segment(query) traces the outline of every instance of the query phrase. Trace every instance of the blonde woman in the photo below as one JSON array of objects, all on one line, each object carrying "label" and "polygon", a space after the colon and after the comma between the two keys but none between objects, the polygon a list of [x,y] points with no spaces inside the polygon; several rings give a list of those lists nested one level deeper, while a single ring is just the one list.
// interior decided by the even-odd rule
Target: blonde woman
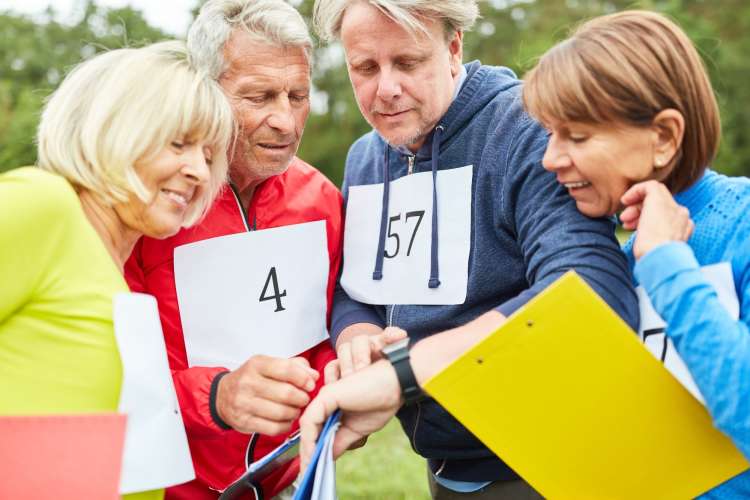
[{"label": "blonde woman", "polygon": [[[76,66],[47,102],[38,131],[38,166],[16,169],[0,176],[0,396],[0,415],[116,411],[121,387],[122,368],[113,328],[113,295],[129,290],[122,275],[123,265],[140,235],[164,238],[195,222],[202,216],[224,179],[227,167],[225,152],[232,130],[232,113],[220,89],[210,79],[190,68],[182,42],[165,42],[143,48],[113,50]],[[137,498],[162,498],[162,490],[137,494]]]}]

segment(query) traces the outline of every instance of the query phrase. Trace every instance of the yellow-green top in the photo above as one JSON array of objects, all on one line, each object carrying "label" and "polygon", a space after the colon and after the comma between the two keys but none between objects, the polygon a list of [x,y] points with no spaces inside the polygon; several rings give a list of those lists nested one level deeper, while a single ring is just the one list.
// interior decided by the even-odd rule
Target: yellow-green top
[{"label": "yellow-green top", "polygon": [[[127,285],[100,238],[85,216],[76,193],[70,184],[61,177],[34,167],[25,167],[0,175],[0,415],[61,414],[116,411],[122,382],[122,367],[114,333],[113,316],[113,298],[116,293],[129,291]],[[134,494],[126,498],[163,498],[163,490]]]}]

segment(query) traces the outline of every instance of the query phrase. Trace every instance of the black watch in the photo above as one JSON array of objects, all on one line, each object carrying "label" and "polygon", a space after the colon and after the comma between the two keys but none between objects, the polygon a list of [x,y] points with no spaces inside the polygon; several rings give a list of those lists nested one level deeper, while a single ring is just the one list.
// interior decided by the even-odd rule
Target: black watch
[{"label": "black watch", "polygon": [[404,404],[409,405],[421,401],[425,397],[423,392],[417,382],[410,362],[409,345],[409,337],[386,346],[381,350],[381,354],[390,362],[396,372],[397,378],[401,388],[401,393],[404,399]]}]

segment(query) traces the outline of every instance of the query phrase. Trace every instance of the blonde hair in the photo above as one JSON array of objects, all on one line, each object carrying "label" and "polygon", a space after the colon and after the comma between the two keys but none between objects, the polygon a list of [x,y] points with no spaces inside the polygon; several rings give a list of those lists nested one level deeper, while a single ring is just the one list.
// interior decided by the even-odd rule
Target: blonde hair
[{"label": "blonde hair", "polygon": [[316,31],[322,40],[331,41],[340,38],[341,27],[345,11],[352,4],[363,1],[379,10],[410,33],[428,33],[422,19],[433,19],[442,21],[446,40],[450,40],[455,32],[463,32],[471,29],[479,16],[479,9],[476,0],[315,0],[313,15],[313,21]]},{"label": "blonde hair", "polygon": [[126,48],[106,52],[76,66],[49,99],[43,111],[37,135],[38,149],[38,166],[61,175],[73,185],[97,193],[106,203],[126,202],[132,193],[146,203],[154,194],[146,189],[136,171],[136,163],[147,163],[175,140],[204,140],[212,152],[210,184],[199,191],[185,218],[185,227],[193,224],[203,215],[226,180],[227,164],[227,149],[233,130],[233,116],[229,103],[218,85],[203,72],[198,72],[189,65],[184,42],[170,41],[139,48]]},{"label": "blonde hair", "polygon": [[711,84],[700,56],[687,35],[673,22],[661,14],[635,10],[599,17],[582,24],[570,37],[549,50],[526,76],[523,93],[524,105],[529,113],[543,123],[554,121],[573,121],[598,124],[615,123],[638,126],[649,126],[657,114],[666,109],[675,109],[681,113],[685,121],[685,133],[672,170],[664,182],[673,193],[683,190],[698,180],[717,153],[721,132],[719,112]]}]

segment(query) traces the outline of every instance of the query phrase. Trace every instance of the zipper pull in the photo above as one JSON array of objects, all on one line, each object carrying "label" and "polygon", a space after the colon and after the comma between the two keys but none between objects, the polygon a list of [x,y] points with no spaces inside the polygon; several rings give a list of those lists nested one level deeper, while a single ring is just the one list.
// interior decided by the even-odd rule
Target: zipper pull
[{"label": "zipper pull", "polygon": [[415,160],[415,156],[410,154],[407,158],[408,164],[408,168],[407,175],[411,175],[413,173],[413,169]]}]

